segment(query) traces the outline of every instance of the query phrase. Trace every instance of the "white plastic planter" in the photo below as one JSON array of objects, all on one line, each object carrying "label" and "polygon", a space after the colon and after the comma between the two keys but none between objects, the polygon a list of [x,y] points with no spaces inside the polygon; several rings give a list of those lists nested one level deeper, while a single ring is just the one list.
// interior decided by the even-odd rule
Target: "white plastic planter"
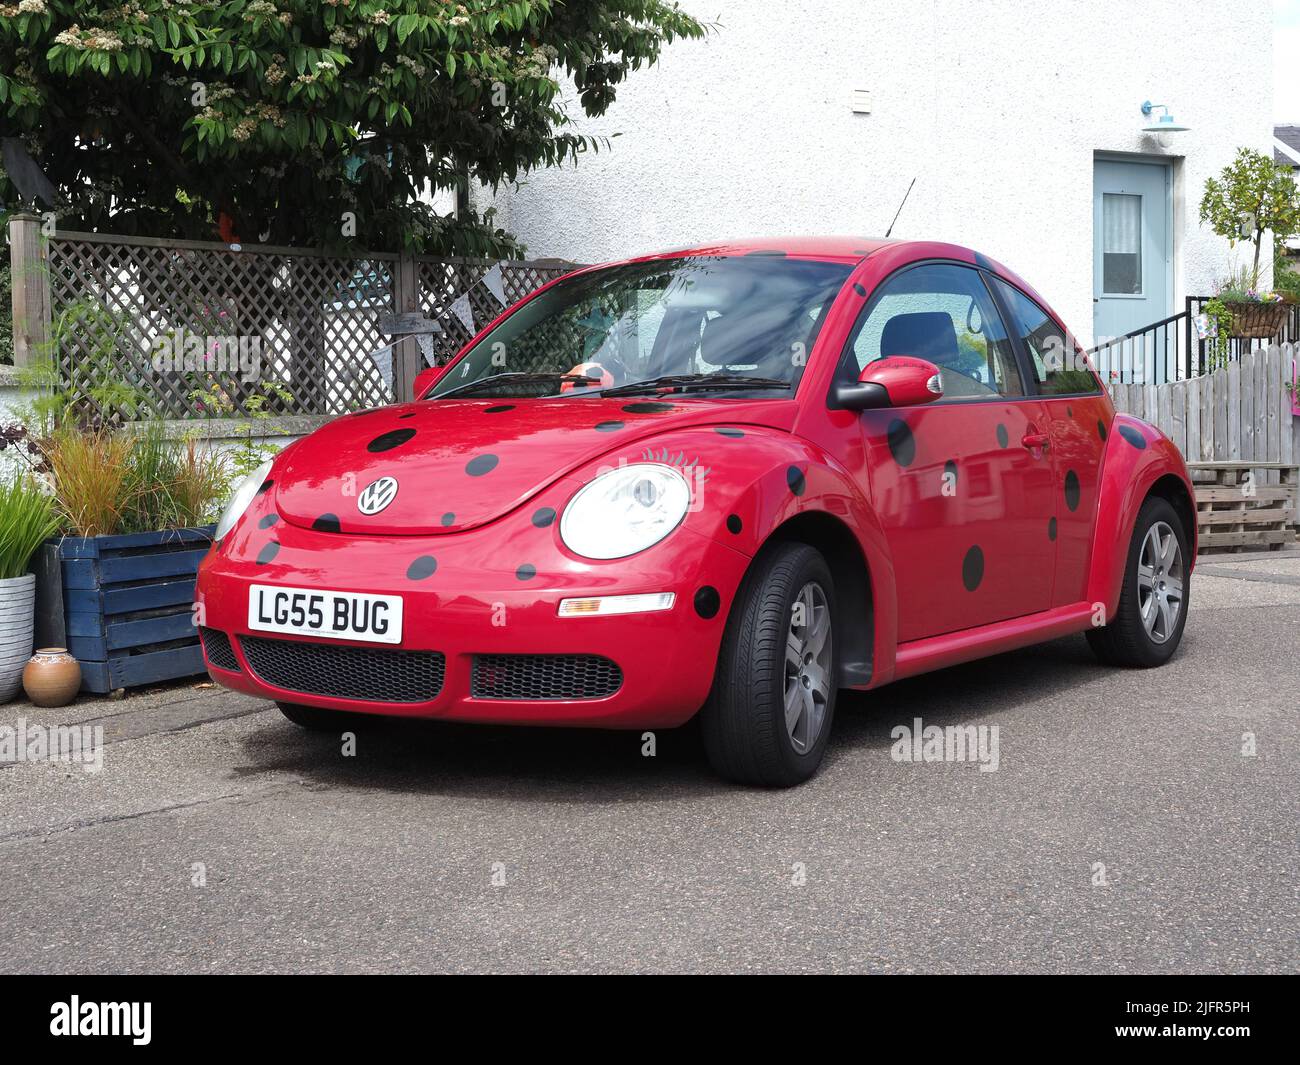
[{"label": "white plastic planter", "polygon": [[6,702],[14,697],[21,685],[22,672],[33,651],[33,635],[35,600],[35,575],[27,574],[16,578],[0,580],[0,702]]}]

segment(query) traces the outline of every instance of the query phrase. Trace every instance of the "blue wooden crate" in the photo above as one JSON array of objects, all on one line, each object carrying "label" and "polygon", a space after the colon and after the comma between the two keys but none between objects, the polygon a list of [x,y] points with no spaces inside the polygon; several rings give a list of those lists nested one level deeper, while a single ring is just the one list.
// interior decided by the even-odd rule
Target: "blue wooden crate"
[{"label": "blue wooden crate", "polygon": [[214,526],[85,538],[67,537],[47,544],[45,562],[39,568],[38,615],[38,642],[65,646],[81,663],[83,691],[102,692],[206,673],[192,612],[197,566],[210,547]]}]

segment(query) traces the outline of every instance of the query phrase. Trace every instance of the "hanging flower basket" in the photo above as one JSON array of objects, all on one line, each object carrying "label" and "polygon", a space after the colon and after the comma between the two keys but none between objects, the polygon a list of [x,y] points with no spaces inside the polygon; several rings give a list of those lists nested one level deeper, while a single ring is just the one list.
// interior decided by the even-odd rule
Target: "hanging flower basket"
[{"label": "hanging flower basket", "polygon": [[1267,339],[1274,337],[1279,332],[1290,309],[1286,303],[1278,301],[1268,302],[1242,301],[1244,302],[1225,302],[1224,306],[1232,316],[1232,326],[1231,335],[1236,338]]}]

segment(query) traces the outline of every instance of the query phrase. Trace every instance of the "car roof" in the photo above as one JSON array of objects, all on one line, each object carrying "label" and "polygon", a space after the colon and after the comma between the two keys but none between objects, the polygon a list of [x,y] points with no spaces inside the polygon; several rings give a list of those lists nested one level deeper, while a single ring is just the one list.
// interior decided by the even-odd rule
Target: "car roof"
[{"label": "car roof", "polygon": [[856,236],[788,236],[783,237],[734,238],[703,245],[667,249],[640,258],[660,258],[705,255],[785,254],[791,256],[841,260],[847,262],[856,262],[886,246],[901,242]]}]

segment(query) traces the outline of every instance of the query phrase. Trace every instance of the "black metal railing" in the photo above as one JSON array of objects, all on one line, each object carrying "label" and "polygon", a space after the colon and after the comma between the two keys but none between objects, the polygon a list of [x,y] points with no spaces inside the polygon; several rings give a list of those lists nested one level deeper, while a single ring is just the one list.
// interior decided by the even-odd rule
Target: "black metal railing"
[{"label": "black metal railing", "polygon": [[1300,305],[1292,305],[1278,333],[1270,339],[1225,338],[1221,345],[1210,339],[1201,339],[1196,320],[1212,296],[1188,296],[1183,311],[1119,337],[1109,339],[1087,351],[1105,382],[1159,384],[1199,376],[1216,368],[1222,362],[1239,360],[1243,353],[1279,343],[1300,342]]}]

